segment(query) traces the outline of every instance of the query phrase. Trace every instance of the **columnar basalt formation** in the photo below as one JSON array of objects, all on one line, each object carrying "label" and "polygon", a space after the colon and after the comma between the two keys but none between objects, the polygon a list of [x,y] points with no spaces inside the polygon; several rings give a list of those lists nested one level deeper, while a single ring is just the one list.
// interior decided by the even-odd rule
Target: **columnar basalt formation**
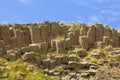
[{"label": "columnar basalt formation", "polygon": [[[11,71],[11,63],[14,64],[14,68],[12,64],[12,69],[14,69],[12,72],[18,70],[22,70],[29,71],[36,75],[36,73],[37,73],[35,68],[42,69],[44,73],[50,76],[65,76],[63,80],[72,80],[72,78],[76,80],[85,80],[82,78],[84,78],[92,80],[100,79],[101,78],[101,74],[99,73],[110,73],[108,74],[103,75],[105,80],[107,80],[105,77],[106,75],[110,77],[113,75],[111,71],[116,71],[116,75],[119,80],[120,79],[119,75],[119,70],[111,70],[113,68],[118,69],[120,64],[120,30],[118,30],[114,29],[102,24],[97,23],[89,24],[74,22],[67,22],[69,23],[61,22],[52,22],[46,21],[42,23],[37,23],[17,24],[19,23],[13,24],[1,24],[0,27],[0,78],[2,77],[7,77],[5,78],[11,77],[11,72],[9,72],[4,76],[5,75],[3,70]],[[21,76],[19,80],[26,80],[24,76],[27,76],[19,72],[15,72],[17,76]],[[24,67],[19,67],[21,62],[23,62],[22,66],[24,65],[27,70],[24,69]],[[106,70],[100,72],[99,70],[108,69],[110,70]],[[1,66],[2,64],[7,65],[2,67]],[[5,63],[4,60],[2,63],[2,59],[5,59]],[[8,69],[3,69],[3,67],[7,68]],[[25,74],[30,74],[26,72],[25,72]],[[55,80],[59,80],[58,78]],[[112,79],[108,78],[108,80]],[[108,72],[103,72],[106,71]],[[14,79],[9,79],[12,80]]]},{"label": "columnar basalt formation", "polygon": [[[46,21],[43,23],[38,23],[20,24],[16,24],[0,25],[0,40],[5,43],[5,46],[9,45],[10,47],[9,49],[15,48],[19,48],[26,47],[31,44],[38,44],[39,42],[40,46],[39,50],[41,53],[45,53],[45,54],[51,51],[57,51],[57,53],[61,53],[72,48],[74,48],[75,45],[79,45],[87,50],[91,48],[94,48],[98,46],[96,45],[104,44],[104,46],[102,47],[110,45],[114,47],[120,47],[120,35],[119,31],[116,30],[108,27],[102,24],[95,23],[91,24],[77,23],[52,22]],[[0,48],[3,49],[3,47]],[[2,44],[1,42],[0,44]]]}]

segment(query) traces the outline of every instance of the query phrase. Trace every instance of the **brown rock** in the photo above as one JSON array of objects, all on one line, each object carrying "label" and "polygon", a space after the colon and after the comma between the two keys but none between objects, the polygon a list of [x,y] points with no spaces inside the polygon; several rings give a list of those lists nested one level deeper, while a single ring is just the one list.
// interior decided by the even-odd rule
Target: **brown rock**
[{"label": "brown rock", "polygon": [[77,66],[77,62],[75,61],[69,61],[68,63],[68,67],[72,69],[75,69]]},{"label": "brown rock", "polygon": [[56,56],[55,59],[55,64],[57,65],[61,65],[62,63],[62,56]]},{"label": "brown rock", "polygon": [[69,61],[77,61],[77,55],[75,54],[70,54],[69,57]]},{"label": "brown rock", "polygon": [[87,36],[80,36],[79,38],[79,42],[84,49],[88,49],[88,40]]},{"label": "brown rock", "polygon": [[57,53],[61,53],[65,51],[65,40],[63,39],[59,39],[61,40],[56,40],[56,47]]},{"label": "brown rock", "polygon": [[1,39],[3,40],[8,44],[9,44],[10,38],[11,37],[10,33],[9,26],[1,26]]},{"label": "brown rock", "polygon": [[50,60],[49,59],[45,59],[41,62],[43,62],[43,65],[45,69],[48,68],[50,68]]},{"label": "brown rock", "polygon": [[28,61],[33,61],[35,58],[35,53],[33,52],[25,52],[25,53],[22,57],[23,60]]},{"label": "brown rock", "polygon": [[83,57],[87,56],[88,53],[87,52],[85,49],[78,49],[77,48],[76,53],[79,57]]},{"label": "brown rock", "polygon": [[18,51],[16,50],[7,50],[7,56],[10,61],[14,61],[18,59],[19,57],[20,59],[21,54],[19,50]]},{"label": "brown rock", "polygon": [[24,35],[22,30],[16,29],[14,31],[15,36],[17,39],[17,46],[20,47],[24,46],[25,45],[24,42]]},{"label": "brown rock", "polygon": [[17,48],[18,44],[17,39],[17,37],[14,37],[10,38],[10,44],[12,48]]},{"label": "brown rock", "polygon": [[41,34],[40,29],[38,24],[31,24],[33,25],[29,26],[31,38],[32,43],[40,43],[41,41],[41,37],[40,34],[41,36],[40,32]]}]

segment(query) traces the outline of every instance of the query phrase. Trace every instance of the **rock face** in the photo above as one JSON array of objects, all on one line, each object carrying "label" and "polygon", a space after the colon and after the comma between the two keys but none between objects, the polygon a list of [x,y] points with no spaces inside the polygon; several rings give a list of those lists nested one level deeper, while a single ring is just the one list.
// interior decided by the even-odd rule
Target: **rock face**
[{"label": "rock face", "polygon": [[[103,48],[106,46],[120,47],[120,31],[110,28],[102,24],[97,23],[91,24],[75,23],[71,23],[53,22],[46,21],[43,23],[38,23],[20,24],[4,25],[0,25],[0,40],[4,42],[5,46],[3,47],[1,47],[3,44],[0,42],[0,48],[3,48],[0,50],[4,50],[4,47],[8,45],[11,46],[6,50],[16,48],[29,47],[30,50],[33,51],[38,52],[44,54],[46,54],[52,51],[56,51],[58,53],[63,53],[68,50],[76,48],[74,47],[76,46],[80,46],[85,49],[88,50],[92,48]],[[34,48],[38,49],[38,51],[37,51],[34,49],[32,48]],[[39,49],[37,47],[39,43]],[[33,44],[35,45],[30,45]],[[37,46],[35,46],[36,44]]]},{"label": "rock face", "polygon": [[[11,63],[15,61],[20,61],[20,60],[24,62],[28,70],[32,71],[33,74],[38,75],[34,72],[39,69],[34,70],[34,67],[37,66],[37,68],[43,69],[45,74],[52,76],[60,76],[65,75],[64,77],[68,76],[68,79],[66,78],[61,80],[83,80],[85,80],[80,77],[86,78],[86,80],[95,80],[98,78],[94,79],[94,75],[102,77],[102,75],[98,74],[99,70],[105,73],[102,68],[108,68],[106,67],[113,68],[119,68],[120,62],[120,31],[110,28],[102,24],[94,23],[95,24],[74,23],[54,22],[52,22],[46,21],[42,23],[38,23],[18,24],[0,25],[0,74],[0,78],[3,71],[1,73],[1,70],[8,70],[6,69],[2,69],[2,65],[6,63],[8,61],[12,61],[8,63]],[[112,75],[108,72],[111,70],[112,74],[115,71],[120,72],[120,71],[116,70],[114,70],[108,69],[106,73],[111,76]],[[118,73],[117,76],[113,75],[112,77],[119,77]],[[5,58],[6,60],[2,62],[2,58]],[[17,69],[18,66],[17,65],[15,69]],[[107,80],[105,79],[99,79],[102,80]],[[94,50],[92,49],[97,48]]]}]

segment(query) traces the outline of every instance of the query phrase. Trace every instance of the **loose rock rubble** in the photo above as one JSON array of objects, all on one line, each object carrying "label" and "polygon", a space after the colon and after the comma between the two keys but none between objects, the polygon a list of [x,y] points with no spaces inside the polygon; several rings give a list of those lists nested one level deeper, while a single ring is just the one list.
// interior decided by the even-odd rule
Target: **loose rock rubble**
[{"label": "loose rock rubble", "polygon": [[[52,22],[46,21],[42,23],[38,23],[18,24],[19,23],[14,24],[10,24],[0,25],[0,58],[4,58],[6,60],[11,63],[20,60],[24,61],[26,63],[26,67],[29,71],[33,72],[35,68],[33,67],[35,66],[39,67],[38,68],[43,70],[43,73],[56,79],[57,80],[118,80],[120,79],[120,75],[117,71],[119,71],[120,65],[120,31],[114,29],[102,24],[96,23],[90,24],[78,23],[68,22],[70,23],[60,22]],[[4,64],[6,63],[0,63],[0,78],[9,77],[8,73],[5,73],[3,69],[2,69],[4,65],[4,67],[8,69],[6,64],[5,67]],[[16,77],[20,79],[17,80],[23,80],[25,75],[21,73]],[[115,70],[113,69],[118,70],[112,74],[112,70],[114,71]],[[107,69],[112,69],[110,71]]]}]

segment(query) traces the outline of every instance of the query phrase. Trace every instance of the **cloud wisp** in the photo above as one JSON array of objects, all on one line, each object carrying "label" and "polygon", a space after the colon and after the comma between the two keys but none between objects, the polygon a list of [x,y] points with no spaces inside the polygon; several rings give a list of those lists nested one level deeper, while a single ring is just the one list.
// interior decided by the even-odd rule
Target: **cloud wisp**
[{"label": "cloud wisp", "polygon": [[20,3],[26,5],[24,4],[28,4],[31,0],[19,0]]}]

